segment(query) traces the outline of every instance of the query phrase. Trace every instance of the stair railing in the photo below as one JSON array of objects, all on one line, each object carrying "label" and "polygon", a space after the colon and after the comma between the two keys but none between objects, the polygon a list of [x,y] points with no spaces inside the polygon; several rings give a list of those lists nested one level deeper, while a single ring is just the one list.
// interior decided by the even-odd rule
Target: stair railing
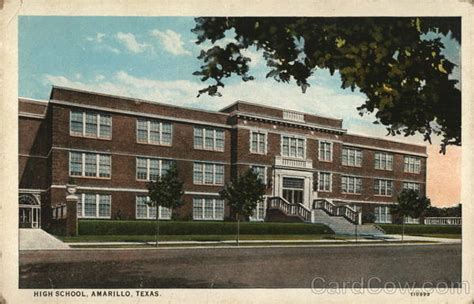
[{"label": "stair railing", "polygon": [[357,215],[357,211],[348,205],[338,206],[338,215],[345,217],[348,220],[353,223],[357,223],[358,220]]},{"label": "stair railing", "polygon": [[337,208],[335,204],[325,199],[316,199],[313,204],[313,208],[317,209],[321,209],[323,210],[330,215],[337,215],[336,212],[337,212]]},{"label": "stair railing", "polygon": [[277,197],[268,197],[268,209],[278,209],[287,215],[300,217],[304,221],[311,221],[311,211],[304,206],[300,203],[290,203],[285,199],[281,197],[275,196]]}]

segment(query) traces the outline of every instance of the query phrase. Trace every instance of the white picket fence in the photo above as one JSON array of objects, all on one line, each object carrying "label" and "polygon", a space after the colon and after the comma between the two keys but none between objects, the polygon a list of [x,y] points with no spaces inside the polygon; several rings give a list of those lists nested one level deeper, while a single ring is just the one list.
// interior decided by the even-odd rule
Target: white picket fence
[{"label": "white picket fence", "polygon": [[461,225],[462,221],[462,218],[460,217],[428,217],[424,218],[424,224],[427,225]]}]

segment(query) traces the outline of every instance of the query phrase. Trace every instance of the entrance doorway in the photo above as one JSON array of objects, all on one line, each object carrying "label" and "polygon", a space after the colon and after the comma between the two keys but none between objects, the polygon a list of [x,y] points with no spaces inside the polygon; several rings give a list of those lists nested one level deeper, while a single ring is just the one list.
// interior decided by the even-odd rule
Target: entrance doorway
[{"label": "entrance doorway", "polygon": [[293,203],[298,203],[303,204],[304,190],[304,179],[300,178],[297,178],[283,177],[283,198],[287,200],[288,202]]},{"label": "entrance doorway", "polygon": [[29,194],[21,194],[19,197],[19,228],[40,228],[40,224],[41,212],[40,205],[36,198]]}]

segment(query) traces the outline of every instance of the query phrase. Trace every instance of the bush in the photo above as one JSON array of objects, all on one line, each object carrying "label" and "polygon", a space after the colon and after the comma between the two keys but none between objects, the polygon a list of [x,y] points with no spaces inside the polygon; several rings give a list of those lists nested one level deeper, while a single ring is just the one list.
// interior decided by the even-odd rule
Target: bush
[{"label": "bush", "polygon": [[364,213],[362,217],[362,222],[363,224],[368,223],[374,223],[376,219],[376,217],[374,213],[368,212],[369,213]]},{"label": "bush", "polygon": [[[405,225],[405,234],[461,234],[461,226],[455,226],[433,225],[406,224]],[[402,225],[392,224],[376,224],[379,226],[388,234],[402,234]]]},{"label": "bush", "polygon": [[[155,235],[156,222],[151,220],[141,221],[143,220],[124,220],[120,221],[110,220],[79,220],[79,235]],[[236,233],[236,222],[208,221],[210,222],[186,221],[160,221],[160,234],[165,235],[231,235]],[[295,223],[241,222],[240,229],[241,234],[306,234],[333,234],[334,232],[329,227],[319,224]]]}]

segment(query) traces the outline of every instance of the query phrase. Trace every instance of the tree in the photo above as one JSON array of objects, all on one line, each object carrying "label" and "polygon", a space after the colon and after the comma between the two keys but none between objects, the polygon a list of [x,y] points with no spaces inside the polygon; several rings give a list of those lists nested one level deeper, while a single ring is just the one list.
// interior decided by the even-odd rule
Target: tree
[{"label": "tree", "polygon": [[160,206],[168,208],[172,211],[182,203],[181,198],[183,194],[183,183],[178,177],[178,173],[176,165],[173,163],[167,172],[157,178],[156,181],[151,181],[148,186],[148,195],[150,199],[147,203],[150,206],[156,208],[156,233],[155,237],[156,247],[158,247],[159,229],[159,208]]},{"label": "tree", "polygon": [[236,238],[237,246],[239,245],[240,227],[240,218],[243,217],[247,218],[253,215],[258,202],[263,202],[266,187],[264,183],[257,173],[250,169],[237,177],[234,181],[227,184],[220,192],[220,196],[224,199],[226,199],[237,221],[237,234]]},{"label": "tree", "polygon": [[404,189],[399,195],[397,199],[398,200],[398,204],[392,206],[391,209],[392,212],[402,217],[402,243],[404,238],[405,222],[405,217],[409,216],[413,218],[419,218],[429,207],[431,203],[429,199],[425,196],[420,196],[418,192],[412,189]]},{"label": "tree", "polygon": [[[201,17],[195,19],[196,25],[192,31],[197,35],[197,45],[208,41],[212,45],[201,52],[198,57],[203,63],[199,71],[194,72],[202,81],[213,80],[212,84],[199,91],[199,95],[206,93],[212,96],[222,96],[218,89],[224,87],[224,80],[234,75],[241,77],[243,81],[250,81],[255,78],[249,74],[249,59],[243,51],[253,46],[262,53],[269,71],[265,77],[288,83],[293,79],[304,93],[310,85],[307,80],[318,69],[328,69],[332,75],[337,70],[340,75],[342,88],[357,89],[368,97],[358,109],[360,114],[375,112],[376,123],[385,125],[389,135],[403,134],[409,136],[420,132],[430,144],[432,133],[442,137],[441,150],[444,154],[447,145],[461,145],[461,93],[457,86],[458,81],[449,78],[455,65],[441,53],[444,47],[439,35],[448,35],[461,44],[461,28],[460,17],[420,17],[392,18],[357,17],[319,18],[297,17],[286,18],[248,17]],[[233,35],[234,40],[229,41],[229,35]]]}]

